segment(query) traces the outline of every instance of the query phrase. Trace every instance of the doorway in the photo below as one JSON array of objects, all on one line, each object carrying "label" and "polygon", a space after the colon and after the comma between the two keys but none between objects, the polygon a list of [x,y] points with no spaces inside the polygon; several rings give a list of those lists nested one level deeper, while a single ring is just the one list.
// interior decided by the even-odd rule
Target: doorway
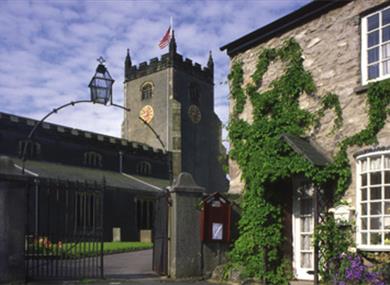
[{"label": "doorway", "polygon": [[293,212],[293,264],[295,276],[298,280],[313,280],[314,264],[314,249],[313,244],[314,222],[314,203],[313,194],[314,190],[311,184],[306,180],[302,178],[298,179],[294,179]]}]

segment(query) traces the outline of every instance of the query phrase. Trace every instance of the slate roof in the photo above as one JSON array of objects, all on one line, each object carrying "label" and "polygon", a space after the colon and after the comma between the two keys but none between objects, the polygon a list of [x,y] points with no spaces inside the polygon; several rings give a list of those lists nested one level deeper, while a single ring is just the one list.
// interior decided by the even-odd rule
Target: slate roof
[{"label": "slate roof", "polygon": [[315,166],[325,166],[330,163],[330,159],[312,142],[307,139],[302,138],[294,135],[288,134],[283,134],[281,137],[295,152],[301,155]]},{"label": "slate roof", "polygon": [[[117,172],[83,167],[79,167],[39,161],[26,161],[25,168],[25,174],[31,177],[45,178],[63,180],[61,181],[97,183],[102,185],[103,181],[105,182],[107,189],[113,189],[124,190],[140,194],[153,194],[162,191],[165,187],[169,185],[169,181],[155,178],[139,176],[134,176]],[[5,167],[4,164],[0,165],[0,173],[5,174],[18,174],[22,175],[21,170],[22,163],[20,159],[12,159],[12,163]],[[15,168],[10,170],[8,166],[12,166]]]},{"label": "slate roof", "polygon": [[[163,149],[155,148],[143,143],[131,141],[125,139],[102,134],[69,127],[52,123],[47,122],[43,122],[41,126],[38,128],[37,133],[41,130],[48,130],[55,134],[55,133],[62,134],[66,135],[72,138],[83,138],[87,140],[91,143],[97,142],[100,143],[106,142],[113,146],[122,146],[131,150],[140,152],[157,153],[163,154]],[[30,131],[38,121],[30,118],[19,116],[12,114],[0,112],[0,123],[2,119],[7,122],[11,122],[18,125],[28,127]],[[28,134],[26,133],[26,139]]]}]

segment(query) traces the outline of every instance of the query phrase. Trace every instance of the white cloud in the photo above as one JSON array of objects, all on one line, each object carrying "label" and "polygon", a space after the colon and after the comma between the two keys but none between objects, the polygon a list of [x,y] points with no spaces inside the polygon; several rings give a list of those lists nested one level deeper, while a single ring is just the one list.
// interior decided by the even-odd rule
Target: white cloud
[{"label": "white cloud", "polygon": [[[161,55],[167,51],[158,49],[157,43],[168,27],[170,15],[174,17],[174,24],[178,50],[184,56],[203,65],[207,63],[208,51],[212,50],[215,63],[215,110],[225,124],[228,118],[228,85],[218,83],[226,81],[229,60],[226,54],[219,51],[219,47],[271,21],[308,2],[310,0],[239,1],[104,1],[49,0],[45,1],[0,1],[0,92],[2,98],[1,111],[38,119],[55,107],[72,100],[87,99],[89,95],[88,85],[97,65],[96,58],[101,55],[106,58],[109,71],[116,81],[114,85],[114,99],[117,104],[123,102],[123,63],[127,48],[131,49],[132,61],[136,64]],[[96,132],[119,136],[123,115],[122,110],[101,106],[92,105],[70,108],[51,117],[49,121]]]}]

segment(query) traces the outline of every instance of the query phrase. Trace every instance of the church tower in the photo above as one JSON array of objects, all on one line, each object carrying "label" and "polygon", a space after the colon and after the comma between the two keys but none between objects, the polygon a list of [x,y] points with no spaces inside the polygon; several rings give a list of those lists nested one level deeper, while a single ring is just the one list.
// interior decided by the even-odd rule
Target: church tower
[{"label": "church tower", "polygon": [[129,140],[147,144],[161,149],[161,145],[152,132],[138,118],[139,116],[149,123],[160,137],[167,150],[172,153],[172,171],[175,178],[182,171],[191,173],[198,184],[206,188],[208,192],[227,191],[228,184],[220,162],[221,154],[224,158],[223,147],[221,141],[221,123],[214,111],[214,87],[213,78],[214,66],[211,51],[208,59],[207,66],[202,68],[200,64],[194,63],[189,59],[185,59],[178,53],[174,33],[173,31],[169,46],[169,52],[158,58],[154,58],[147,62],[142,62],[137,66],[132,64],[129,49],[125,59],[124,76],[125,107],[131,108],[131,112],[125,112],[122,128],[122,137]]}]

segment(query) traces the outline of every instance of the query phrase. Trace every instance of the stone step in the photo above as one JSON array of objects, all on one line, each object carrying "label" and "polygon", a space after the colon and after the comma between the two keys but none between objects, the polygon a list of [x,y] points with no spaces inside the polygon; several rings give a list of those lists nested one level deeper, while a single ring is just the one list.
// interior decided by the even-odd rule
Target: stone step
[{"label": "stone step", "polygon": [[290,283],[288,284],[293,285],[312,285],[315,283],[312,281],[308,281],[298,280],[296,281],[290,281]]}]

